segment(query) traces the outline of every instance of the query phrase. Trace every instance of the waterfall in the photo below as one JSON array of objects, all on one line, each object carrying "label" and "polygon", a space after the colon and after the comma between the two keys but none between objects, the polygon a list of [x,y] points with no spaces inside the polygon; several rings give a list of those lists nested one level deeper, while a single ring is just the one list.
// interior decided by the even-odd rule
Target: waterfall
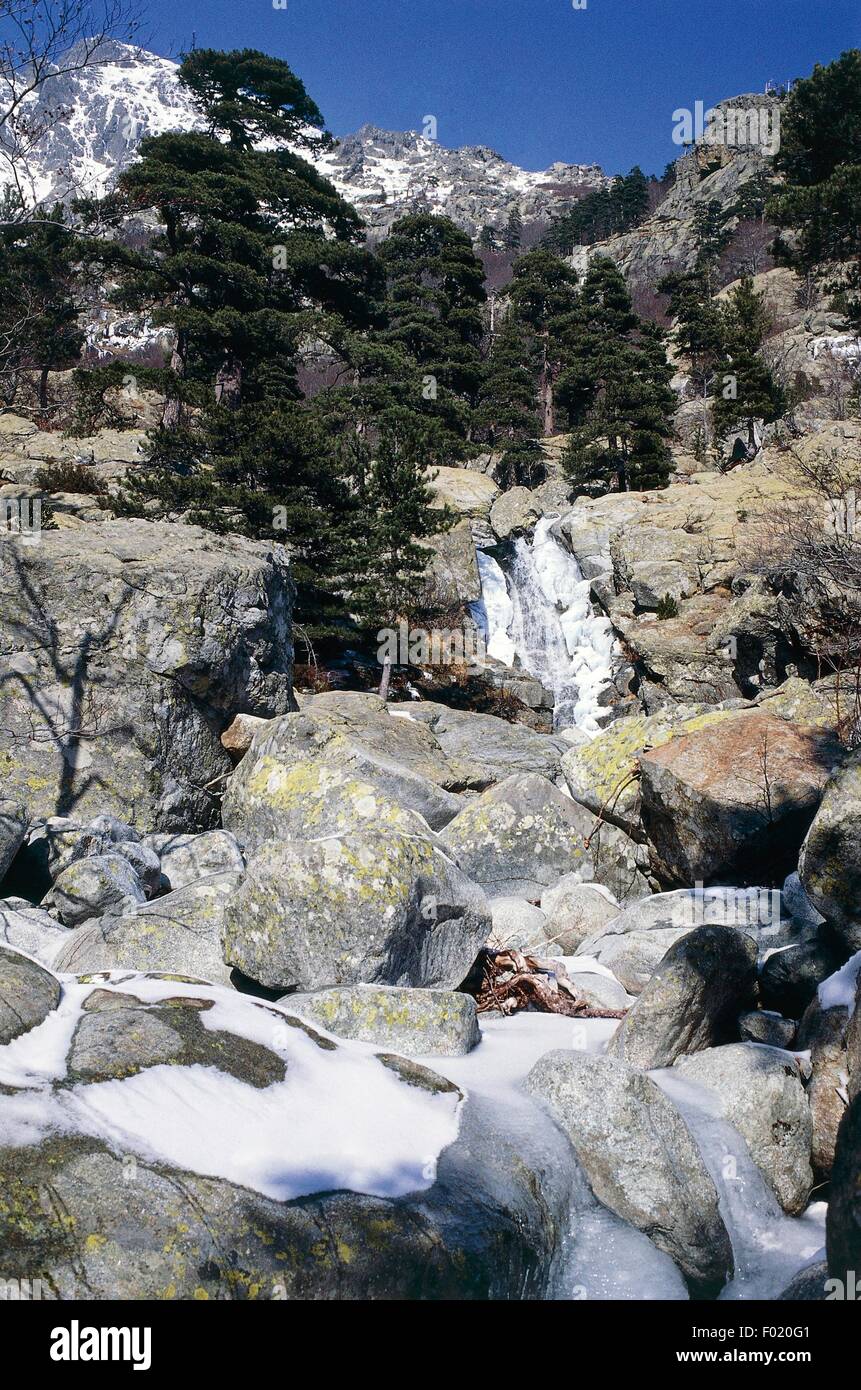
[{"label": "waterfall", "polygon": [[591,734],[599,730],[600,695],[611,679],[614,640],[610,621],[593,613],[589,581],[584,579],[577,561],[550,533],[556,515],[538,521],[532,540],[517,539],[506,573],[489,553],[477,552],[482,591],[482,602],[473,606],[473,615],[484,631],[488,654],[508,665],[518,664],[554,694],[554,728],[576,726]]}]

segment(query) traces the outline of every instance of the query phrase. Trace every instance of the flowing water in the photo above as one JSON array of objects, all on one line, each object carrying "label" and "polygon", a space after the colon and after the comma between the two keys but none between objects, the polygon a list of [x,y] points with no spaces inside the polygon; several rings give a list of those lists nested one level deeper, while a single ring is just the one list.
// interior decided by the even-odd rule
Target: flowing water
[{"label": "flowing water", "polygon": [[[736,1130],[722,1116],[718,1094],[669,1069],[650,1073],[680,1111],[717,1189],[721,1215],[731,1240],[735,1267],[733,1277],[719,1296],[723,1300],[775,1299],[787,1286],[798,1270],[822,1254],[826,1204],[814,1202],[800,1218],[786,1216]],[[683,1277],[671,1258],[656,1247],[648,1237],[601,1205],[595,1198],[572,1152],[567,1165],[556,1159],[554,1190],[545,1194],[555,1207],[567,1203],[567,1224],[549,1274],[548,1297],[560,1301],[595,1300],[685,1300],[689,1296]],[[616,1026],[615,1020],[578,1020],[576,1037],[573,1020],[550,1014],[522,1013],[510,1018],[482,1018],[480,1046],[462,1058],[427,1056],[420,1060],[455,1081],[476,1102],[497,1110],[506,1133],[519,1136],[524,1156],[539,1150],[553,1151],[554,1125],[547,1112],[521,1089],[526,1075],[541,1056],[556,1049],[580,1049],[601,1054]]]},{"label": "flowing water", "polygon": [[[554,538],[552,515],[538,522],[532,540],[518,539],[501,565],[487,551],[477,553],[483,599],[472,607],[492,657],[530,673],[554,694],[554,728],[578,727],[588,733],[598,732],[602,707],[598,699],[611,681],[615,645],[610,622],[594,613],[589,586],[575,558]],[[773,1299],[779,1295],[800,1268],[820,1255],[824,1240],[825,1203],[813,1203],[799,1219],[786,1216],[738,1133],[722,1116],[718,1095],[668,1070],[652,1074],[682,1114],[718,1192],[720,1210],[733,1247],[734,1276],[720,1295],[721,1299]],[[551,1273],[551,1297],[558,1299],[686,1299],[685,1281],[672,1261],[645,1236],[596,1202],[572,1156],[569,1201],[570,1219]],[[507,1105],[525,1105],[518,1085],[538,1056],[554,1047],[570,1047],[570,1022],[551,1015],[525,1015],[482,1024],[482,1045],[466,1059],[434,1064],[469,1090]],[[588,1050],[602,1052],[616,1023],[596,1020],[588,1024]]]},{"label": "flowing water", "polygon": [[614,641],[610,620],[595,615],[590,595],[590,581],[584,578],[576,559],[554,538],[551,528],[557,517],[549,516],[538,522],[532,540],[517,539],[505,570],[486,551],[478,554],[483,599],[472,611],[483,629],[489,654],[508,665],[517,665],[538,679],[554,696],[554,728],[579,727],[590,733],[598,731],[601,706],[598,699],[611,680]]}]

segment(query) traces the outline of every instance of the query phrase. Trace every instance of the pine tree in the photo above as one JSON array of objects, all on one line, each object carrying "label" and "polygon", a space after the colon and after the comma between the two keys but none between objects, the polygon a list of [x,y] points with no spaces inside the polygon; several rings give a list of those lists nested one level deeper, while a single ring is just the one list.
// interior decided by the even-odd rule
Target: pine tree
[{"label": "pine tree", "polygon": [[520,250],[522,244],[523,226],[522,218],[519,210],[516,205],[509,214],[503,234],[503,244],[506,250],[517,252]]},{"label": "pine tree", "polygon": [[509,314],[493,341],[485,369],[475,414],[476,433],[493,449],[502,451],[503,456],[497,471],[497,480],[505,489],[517,485],[534,486],[543,480],[545,469],[544,455],[538,443],[537,378],[539,367],[535,352],[522,325],[514,314]]},{"label": "pine tree", "polygon": [[[115,242],[95,248],[119,278],[119,302],[152,310],[156,321],[174,328],[177,345],[171,370],[158,376],[169,397],[166,424],[150,437],[148,462],[129,482],[125,504],[132,510],[197,520],[211,528],[289,543],[298,589],[297,615],[317,636],[346,631],[356,618],[369,619],[370,588],[354,603],[352,592],[386,567],[393,552],[386,529],[408,514],[421,537],[447,524],[429,505],[424,471],[398,467],[396,494],[378,481],[359,487],[347,446],[357,439],[358,422],[302,399],[298,376],[302,343],[322,339],[336,355],[348,376],[378,380],[404,367],[397,350],[374,341],[374,329],[382,323],[383,274],[378,260],[362,244],[359,217],[306,161],[282,145],[317,143],[304,127],[323,123],[320,114],[286,64],[257,53],[223,54],[197,51],[184,61],[179,77],[193,93],[206,130],[143,141],[140,161],[122,175],[116,197],[89,216],[154,207],[162,229],[150,245],[138,250]],[[400,436],[389,421],[385,449],[397,452],[399,438],[409,440],[409,422],[400,421]],[[371,478],[377,478],[378,434],[360,443],[371,451]],[[408,555],[388,589],[411,573]]]},{"label": "pine tree", "polygon": [[740,186],[732,211],[737,218],[744,220],[757,220],[764,221],[769,198],[774,194],[776,185],[773,175],[765,170],[760,170]]},{"label": "pine tree", "polygon": [[[781,142],[774,161],[776,170],[784,176],[786,189],[779,191],[768,207],[769,215],[781,226],[797,230],[798,246],[791,250],[782,243],[783,257],[803,272],[816,270],[831,262],[854,261],[845,288],[856,293],[861,289],[861,48],[845,51],[838,60],[826,66],[816,65],[810,77],[797,82],[781,111]],[[848,299],[845,306],[856,324],[861,325],[861,298]]]},{"label": "pine tree", "polygon": [[[170,370],[160,382],[167,396],[166,426],[180,424],[186,400],[200,405],[226,370],[241,384],[240,394],[254,393],[257,368],[272,358],[295,359],[298,339],[309,331],[314,315],[332,314],[360,326],[365,321],[373,274],[373,260],[360,244],[361,225],[358,216],[306,160],[284,147],[320,144],[305,133],[306,126],[323,122],[319,112],[287,65],[252,51],[224,54],[198,49],[183,61],[179,78],[192,93],[209,133],[168,134],[142,141],[139,160],[119,177],[117,194],[84,212],[107,223],[146,209],[155,210],[161,230],[143,250],[115,241],[101,243],[102,260],[120,283],[114,299],[119,306],[151,314],[154,324],[172,327],[177,339]],[[262,134],[283,143],[276,149],[256,150],[251,143]]]},{"label": "pine tree", "polygon": [[684,360],[694,389],[702,404],[702,437],[704,445],[710,441],[709,415],[707,402],[718,382],[718,372],[725,359],[724,322],[720,306],[710,296],[706,272],[701,268],[688,273],[675,273],[665,277],[657,286],[659,292],[669,295],[668,312],[674,320],[673,337],[676,349]]},{"label": "pine tree", "polygon": [[546,437],[554,434],[555,424],[554,388],[564,363],[563,325],[576,306],[577,274],[567,263],[546,250],[538,249],[524,255],[516,262],[510,292],[513,314],[524,330],[537,366],[537,399],[541,434]]},{"label": "pine tree", "polygon": [[705,280],[710,295],[717,290],[717,267],[721,256],[731,240],[732,233],[726,224],[727,215],[719,199],[714,198],[705,203],[697,205],[694,211],[692,222],[697,251],[697,269]]},{"label": "pine tree", "polygon": [[672,370],[667,361],[663,335],[656,325],[641,320],[634,314],[624,278],[611,260],[597,257],[590,265],[567,336],[568,366],[558,391],[568,408],[573,429],[562,463],[575,490],[596,496],[610,491],[647,490],[665,485],[670,472],[671,458],[667,442],[672,433],[671,414],[675,400],[669,384]]},{"label": "pine tree", "polygon": [[588,194],[550,228],[542,241],[545,248],[569,255],[577,245],[589,245],[637,226],[648,216],[650,205],[650,186],[652,182],[636,165],[627,175],[615,178],[609,187],[603,187]]},{"label": "pine tree", "polygon": [[379,344],[394,350],[396,370],[390,380],[396,404],[442,422],[451,435],[453,447],[470,436],[471,416],[482,375],[483,308],[486,300],[483,269],[470,240],[450,219],[429,214],[407,215],[396,222],[377,253],[388,285],[382,309],[386,325],[379,335]]},{"label": "pine tree", "polygon": [[650,181],[638,166],[634,167],[620,182],[616,195],[617,199],[619,224],[617,231],[625,231],[640,224],[648,214],[650,198],[649,193]]},{"label": "pine tree", "polygon": [[763,297],[754,291],[752,281],[748,276],[731,292],[723,316],[724,361],[723,365],[724,389],[715,399],[714,413],[716,434],[721,437],[740,424],[746,425],[748,433],[748,451],[756,450],[755,420],[760,419],[767,423],[774,421],[785,412],[787,404],[785,393],[776,382],[758,351],[765,337],[768,321]]},{"label": "pine tree", "polygon": [[480,248],[485,251],[496,251],[498,244],[498,234],[495,228],[488,224],[486,224],[482,227],[479,239]]},{"label": "pine tree", "polygon": [[389,417],[380,429],[373,445],[366,438],[354,434],[343,438],[339,460],[353,505],[351,522],[341,528],[343,540],[341,563],[348,578],[351,614],[367,629],[395,623],[414,609],[420,598],[428,557],[423,541],[448,528],[456,518],[446,510],[433,508],[427,468],[427,425],[409,414],[398,421]]}]

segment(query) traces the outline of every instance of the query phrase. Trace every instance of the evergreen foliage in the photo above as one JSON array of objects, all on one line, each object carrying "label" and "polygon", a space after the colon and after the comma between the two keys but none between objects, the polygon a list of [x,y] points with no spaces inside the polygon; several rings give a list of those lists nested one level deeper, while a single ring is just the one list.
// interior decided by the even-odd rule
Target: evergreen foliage
[{"label": "evergreen foliage", "polygon": [[507,220],[503,235],[503,244],[506,250],[519,251],[522,244],[523,223],[519,210],[516,206],[511,211]]},{"label": "evergreen foliage", "polygon": [[[397,378],[404,393],[423,365],[450,370],[461,392],[478,389],[478,351],[446,354],[438,340],[423,343],[421,363],[408,357],[408,298],[402,278],[390,344],[383,333],[377,350],[369,338],[384,323],[385,269],[362,244],[359,216],[305,160],[283,146],[305,142],[304,126],[320,114],[286,64],[254,52],[224,53],[195,51],[183,63],[179,76],[195,96],[207,133],[170,134],[142,141],[141,159],[121,176],[116,195],[87,212],[93,224],[154,208],[161,230],[143,250],[115,241],[101,242],[97,252],[118,281],[117,302],[174,329],[177,344],[169,371],[151,374],[169,397],[162,427],[151,435],[147,466],[132,477],[125,505],[150,515],[185,516],[218,530],[283,541],[290,546],[299,590],[298,616],[318,635],[388,617],[397,590],[407,599],[427,561],[411,543],[393,550],[390,535],[407,513],[417,541],[446,525],[446,516],[430,507],[425,466],[430,460],[416,446],[414,420],[384,383]],[[360,389],[365,376],[384,398],[376,430],[364,439],[361,417],[348,420],[337,392],[325,408],[302,400],[297,376],[301,349],[315,339],[328,345]],[[463,344],[476,330],[451,287],[451,335]],[[360,470],[350,435],[360,440],[364,462]],[[279,145],[261,150],[254,143],[263,135]],[[445,274],[458,278],[443,256]]]},{"label": "evergreen foliage", "polygon": [[535,364],[540,433],[545,437],[553,434],[555,427],[555,385],[564,365],[564,327],[576,304],[577,273],[564,261],[546,250],[539,248],[524,255],[515,263],[513,279],[509,291],[513,314],[522,329],[531,360]]},{"label": "evergreen foliage", "polygon": [[553,225],[544,238],[544,245],[549,249],[564,254],[570,254],[576,246],[593,244],[610,236],[628,231],[640,224],[648,214],[650,180],[636,165],[627,175],[614,179],[609,187],[595,190],[587,195]]},{"label": "evergreen foliage", "polygon": [[85,337],[78,323],[79,303],[80,255],[61,206],[33,220],[0,226],[0,337],[8,346],[0,358],[0,376],[4,397],[13,400],[21,371],[29,369],[38,372],[38,397],[41,410],[48,408],[48,376],[51,371],[67,368],[77,363]]},{"label": "evergreen foliage", "polygon": [[545,469],[544,456],[536,438],[539,431],[538,408],[538,385],[539,365],[534,344],[531,344],[525,328],[515,313],[511,311],[493,340],[485,369],[474,418],[476,435],[493,449],[502,451],[502,459],[497,471],[497,479],[504,488],[519,485],[534,486],[542,481]]},{"label": "evergreen foliage", "polygon": [[755,292],[750,277],[744,279],[731,291],[722,317],[724,357],[722,371],[725,387],[714,399],[714,423],[717,436],[722,437],[734,427],[743,424],[747,427],[749,448],[756,448],[755,421],[760,418],[766,424],[779,418],[787,410],[786,394],[775,380],[759,352],[768,328],[768,317],[764,308],[763,297]]},{"label": "evergreen foliage", "polygon": [[596,258],[590,266],[566,333],[566,370],[559,383],[559,401],[567,406],[573,431],[562,462],[575,491],[595,496],[611,491],[646,490],[664,485],[669,477],[671,458],[667,442],[672,433],[671,416],[675,401],[669,384],[672,372],[666,358],[663,334],[656,325],[639,319],[632,309],[630,295],[621,272],[609,258]]},{"label": "evergreen foliage", "polygon": [[793,228],[797,233],[796,245],[790,247],[785,240],[779,245],[784,257],[803,272],[816,270],[832,262],[849,261],[853,263],[844,289],[849,291],[844,303],[855,323],[861,325],[861,302],[857,296],[861,286],[861,48],[849,50],[828,66],[816,65],[811,76],[797,82],[781,111],[781,146],[775,157],[775,166],[787,182],[768,206],[769,215],[779,226]]}]

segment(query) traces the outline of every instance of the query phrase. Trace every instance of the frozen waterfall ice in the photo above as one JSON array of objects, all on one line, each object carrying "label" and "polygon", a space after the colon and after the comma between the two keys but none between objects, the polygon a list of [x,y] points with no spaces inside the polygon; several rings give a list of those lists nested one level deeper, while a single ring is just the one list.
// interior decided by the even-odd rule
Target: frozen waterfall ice
[{"label": "frozen waterfall ice", "polygon": [[554,725],[557,729],[576,726],[590,733],[598,731],[601,708],[599,697],[611,679],[614,640],[610,621],[593,613],[589,580],[584,579],[576,559],[553,537],[552,528],[556,515],[538,521],[532,540],[517,539],[506,573],[489,553],[479,551],[478,560],[482,591],[482,602],[474,606],[474,615],[484,630],[488,654],[509,665],[519,664],[554,694]]}]

